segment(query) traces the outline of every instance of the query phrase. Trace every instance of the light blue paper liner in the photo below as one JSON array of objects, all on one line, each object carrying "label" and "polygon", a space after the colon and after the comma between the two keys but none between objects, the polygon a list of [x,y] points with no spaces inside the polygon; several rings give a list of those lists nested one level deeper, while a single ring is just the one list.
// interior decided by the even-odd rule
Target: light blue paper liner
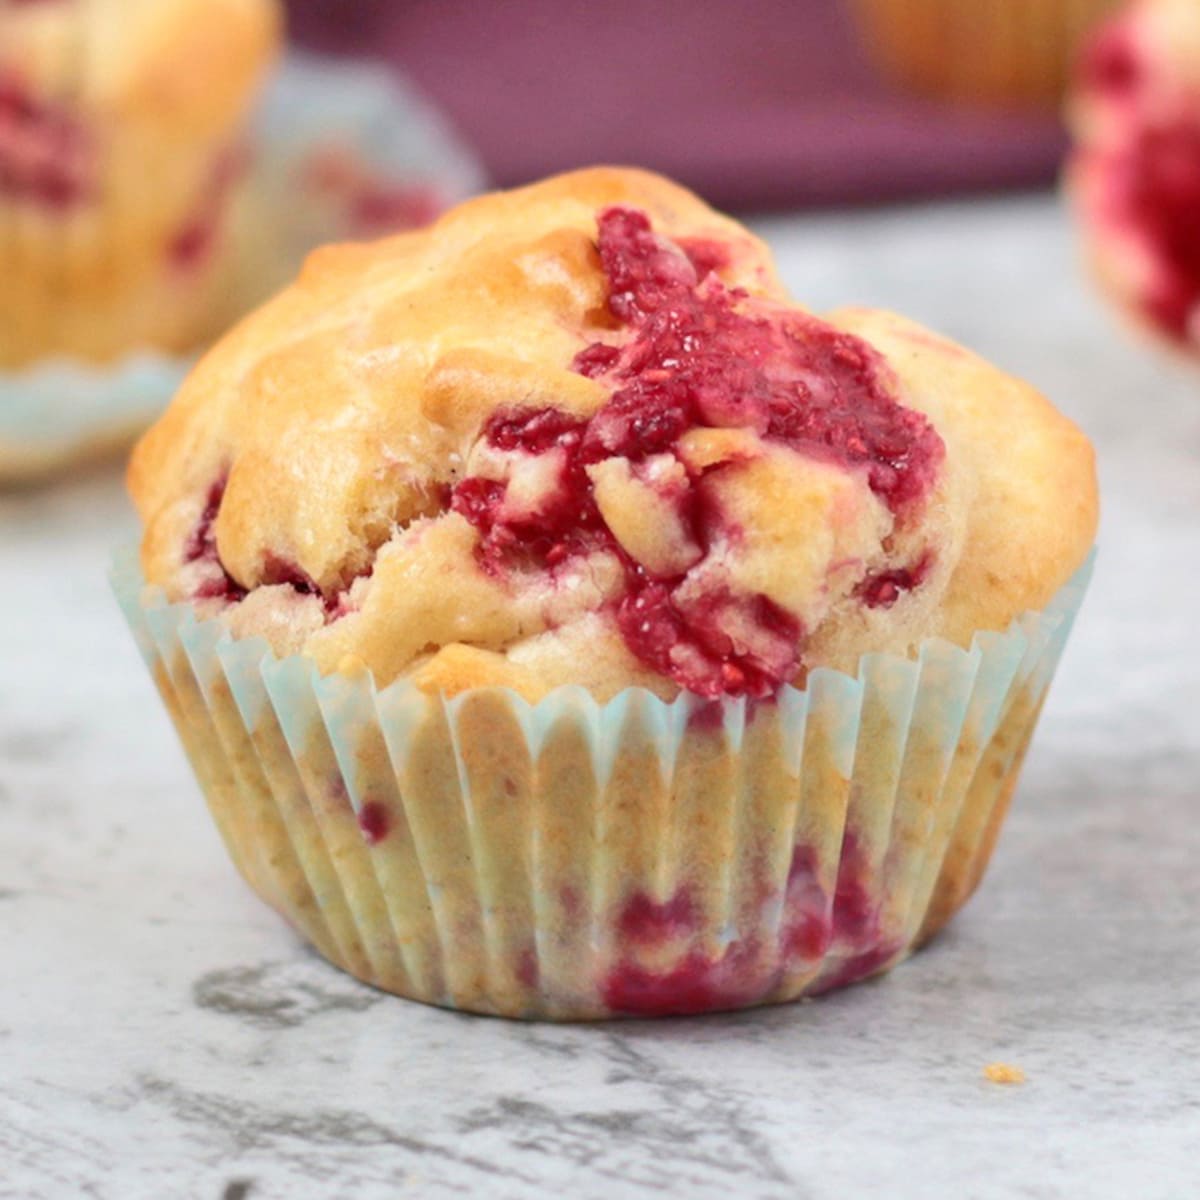
[{"label": "light blue paper liner", "polygon": [[[438,111],[392,70],[292,52],[268,85],[252,125],[251,138],[256,150],[249,187],[275,217],[271,234],[278,251],[267,267],[268,278],[235,288],[263,298],[294,275],[306,253],[318,243],[348,236],[346,230],[313,223],[312,210],[297,201],[297,174],[306,155],[327,145],[351,148],[379,177],[413,186],[429,183],[449,205],[478,192],[486,184],[483,170]],[[0,483],[36,478],[80,458],[103,454],[126,444],[157,417],[178,388],[196,356],[176,356],[141,350],[104,366],[67,359],[50,359],[19,370],[0,371]],[[247,256],[245,270],[263,271],[262,259]]]},{"label": "light blue paper liner", "polygon": [[323,676],[301,655],[278,659],[262,639],[234,639],[218,619],[204,620],[145,585],[133,549],[117,554],[112,575],[115,593],[177,726],[234,860],[249,882],[330,959],[369,982],[430,1003],[513,1016],[568,1019],[741,1007],[825,991],[885,969],[929,937],[970,894],[982,873],[1040,708],[1092,573],[1090,558],[1043,612],[1024,614],[1003,632],[980,632],[969,649],[929,638],[915,657],[864,655],[857,676],[814,669],[804,690],[785,688],[769,706],[733,699],[715,706],[687,693],[668,703],[639,688],[600,704],[580,687],[561,688],[534,705],[505,689],[476,689],[448,699],[427,695],[403,679],[377,690],[368,674]]}]

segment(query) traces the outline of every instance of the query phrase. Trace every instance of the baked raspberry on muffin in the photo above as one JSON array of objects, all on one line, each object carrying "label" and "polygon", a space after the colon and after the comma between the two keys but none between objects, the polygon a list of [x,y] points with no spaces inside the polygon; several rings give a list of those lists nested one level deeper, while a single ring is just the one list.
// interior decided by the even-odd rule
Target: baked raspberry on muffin
[{"label": "baked raspberry on muffin", "polygon": [[1200,355],[1200,7],[1190,0],[1140,0],[1100,31],[1081,60],[1070,110],[1076,143],[1069,169],[1069,179],[1098,279],[1116,302],[1142,326],[1187,352]]},{"label": "baked raspberry on muffin", "polygon": [[463,204],[426,231],[316,253],[297,283],[227,336],[203,361],[133,457],[129,485],[145,526],[140,568],[153,590],[126,605],[240,869],[331,958],[363,978],[416,998],[509,1015],[594,1016],[738,1007],[827,989],[887,967],[943,922],[979,880],[1068,620],[1040,618],[1087,558],[1097,499],[1089,443],[1038,394],[957,346],[892,314],[850,309],[819,318],[788,300],[762,242],[676,186],[644,172],[597,168]]},{"label": "baked raspberry on muffin", "polygon": [[56,353],[102,360],[142,344],[184,350],[212,331],[213,310],[228,252],[228,234],[244,161],[239,127],[279,38],[279,10],[275,0],[11,0],[0,4],[0,366],[11,366]]}]

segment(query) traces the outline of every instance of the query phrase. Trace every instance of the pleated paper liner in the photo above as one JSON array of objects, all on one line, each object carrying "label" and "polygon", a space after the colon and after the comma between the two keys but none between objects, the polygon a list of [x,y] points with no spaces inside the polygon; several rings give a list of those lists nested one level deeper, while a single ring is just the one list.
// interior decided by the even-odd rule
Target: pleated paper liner
[{"label": "pleated paper liner", "polygon": [[203,620],[144,585],[133,551],[114,564],[114,588],[195,770],[231,856],[248,883],[328,959],[370,984],[435,1005],[522,1018],[581,1019],[734,1009],[824,992],[889,968],[932,935],[973,892],[989,859],[1044,697],[1091,574],[1090,559],[1044,612],[1026,614],[1001,633],[979,633],[968,650],[931,638],[914,661],[891,655],[864,656],[857,678],[822,668],[771,702],[662,700],[634,688],[601,705],[580,688],[561,688],[533,706],[505,689],[477,689],[447,700],[400,680],[378,691],[368,675],[323,677],[302,655],[278,660],[261,639],[234,640],[218,620]]}]

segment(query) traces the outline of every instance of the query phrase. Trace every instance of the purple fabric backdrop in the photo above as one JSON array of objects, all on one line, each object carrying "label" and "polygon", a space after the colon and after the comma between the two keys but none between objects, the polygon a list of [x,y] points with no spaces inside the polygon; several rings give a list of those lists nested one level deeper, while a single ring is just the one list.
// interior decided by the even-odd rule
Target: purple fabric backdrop
[{"label": "purple fabric backdrop", "polygon": [[853,26],[836,0],[381,0],[290,0],[294,36],[300,43],[332,52],[379,55],[397,64],[442,106],[480,153],[496,182],[508,185],[574,166],[600,162],[635,163],[666,171],[724,207],[747,209],[879,200],[1044,184],[1053,178],[1062,150],[1062,134],[1052,119],[1024,114],[963,111],[899,94],[877,79],[856,42]]}]

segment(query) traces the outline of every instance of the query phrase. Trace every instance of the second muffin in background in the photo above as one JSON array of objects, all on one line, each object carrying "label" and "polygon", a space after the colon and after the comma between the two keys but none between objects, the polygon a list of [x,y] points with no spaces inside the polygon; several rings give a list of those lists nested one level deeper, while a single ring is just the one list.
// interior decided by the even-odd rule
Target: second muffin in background
[{"label": "second muffin in background", "polygon": [[0,369],[59,354],[101,361],[142,346],[184,351],[218,331],[223,314],[218,309],[231,225],[243,169],[240,126],[280,39],[281,11],[276,0],[93,0],[89,3],[0,5]]},{"label": "second muffin in background", "polygon": [[1033,105],[1052,109],[1062,96],[1073,63],[1085,36],[1121,0],[851,0],[878,61],[892,77],[917,91],[954,101],[1006,105]]},{"label": "second muffin in background", "polygon": [[234,857],[249,881],[334,961],[379,986],[436,1003],[519,1016],[581,1017],[734,1008],[830,989],[888,967],[933,933],[970,894],[985,866],[1079,594],[1097,512],[1091,446],[1044,398],[953,344],[891,314],[849,309],[822,320],[789,303],[761,242],[668,181],[636,171],[590,170],[464,204],[421,233],[318,252],[296,284],[222,340],[136,451],[129,483],[146,528],[140,566],[119,571],[118,590]]}]

